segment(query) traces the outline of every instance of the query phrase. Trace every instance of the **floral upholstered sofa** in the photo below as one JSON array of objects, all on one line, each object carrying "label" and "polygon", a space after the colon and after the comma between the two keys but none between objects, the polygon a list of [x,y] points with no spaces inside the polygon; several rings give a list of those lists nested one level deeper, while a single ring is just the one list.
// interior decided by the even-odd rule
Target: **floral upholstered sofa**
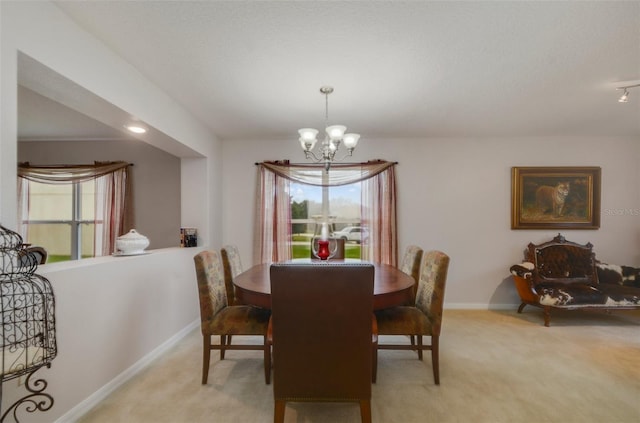
[{"label": "floral upholstered sofa", "polygon": [[583,245],[568,241],[559,233],[553,240],[537,245],[530,243],[525,251],[525,261],[510,268],[521,302],[517,312],[521,313],[526,305],[532,305],[543,309],[545,326],[549,326],[551,309],[573,309],[614,310],[640,308],[640,268],[607,264],[596,261],[592,243]]}]

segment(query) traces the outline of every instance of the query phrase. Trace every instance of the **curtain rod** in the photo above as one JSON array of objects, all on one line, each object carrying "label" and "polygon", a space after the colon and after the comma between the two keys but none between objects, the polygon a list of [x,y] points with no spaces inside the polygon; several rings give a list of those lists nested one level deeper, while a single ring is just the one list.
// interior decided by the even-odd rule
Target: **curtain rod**
[{"label": "curtain rod", "polygon": [[[64,164],[42,165],[33,165],[28,161],[26,162],[19,162],[17,166],[36,167],[56,167],[60,168],[65,167],[75,167],[94,166],[98,166],[104,164],[118,163],[121,161],[107,162],[98,162],[99,164],[95,163],[91,164]],[[127,166],[134,166],[134,163],[127,163]]]},{"label": "curtain rod", "polygon": [[[309,162],[301,163],[291,163],[286,160],[280,161],[271,161],[255,162],[254,165],[259,165],[266,162],[269,163],[277,163],[287,165],[301,166],[316,167],[324,167],[324,162],[314,163],[307,163]],[[388,162],[385,160],[381,160],[373,160],[365,162],[336,162],[335,165],[364,165],[379,162]],[[396,161],[391,162],[392,163],[397,165],[400,162]]]}]

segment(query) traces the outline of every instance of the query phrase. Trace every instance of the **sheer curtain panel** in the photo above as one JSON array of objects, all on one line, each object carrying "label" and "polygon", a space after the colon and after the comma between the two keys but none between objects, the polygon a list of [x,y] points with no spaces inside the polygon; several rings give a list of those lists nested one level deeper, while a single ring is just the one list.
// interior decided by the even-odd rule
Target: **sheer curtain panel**
[{"label": "sheer curtain panel", "polygon": [[263,166],[259,166],[259,176],[256,206],[256,221],[255,226],[257,230],[254,239],[254,263],[269,263],[287,260],[292,258],[290,245],[291,237],[291,214],[289,192],[289,180]]}]

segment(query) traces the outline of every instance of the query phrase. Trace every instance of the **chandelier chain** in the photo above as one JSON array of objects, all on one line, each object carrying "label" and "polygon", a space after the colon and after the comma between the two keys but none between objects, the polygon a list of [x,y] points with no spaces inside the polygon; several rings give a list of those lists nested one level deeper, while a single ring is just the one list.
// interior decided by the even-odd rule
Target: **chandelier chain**
[{"label": "chandelier chain", "polygon": [[329,94],[327,93],[325,93],[325,125],[328,125],[329,120],[328,115],[328,98]]}]

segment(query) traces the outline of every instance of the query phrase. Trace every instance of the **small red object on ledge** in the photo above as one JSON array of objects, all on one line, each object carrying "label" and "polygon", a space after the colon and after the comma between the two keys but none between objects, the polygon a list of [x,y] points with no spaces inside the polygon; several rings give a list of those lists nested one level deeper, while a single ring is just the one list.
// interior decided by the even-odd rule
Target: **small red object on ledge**
[{"label": "small red object on ledge", "polygon": [[318,243],[318,247],[317,256],[322,260],[327,260],[330,255],[329,246],[329,241],[325,240],[319,240]]}]

